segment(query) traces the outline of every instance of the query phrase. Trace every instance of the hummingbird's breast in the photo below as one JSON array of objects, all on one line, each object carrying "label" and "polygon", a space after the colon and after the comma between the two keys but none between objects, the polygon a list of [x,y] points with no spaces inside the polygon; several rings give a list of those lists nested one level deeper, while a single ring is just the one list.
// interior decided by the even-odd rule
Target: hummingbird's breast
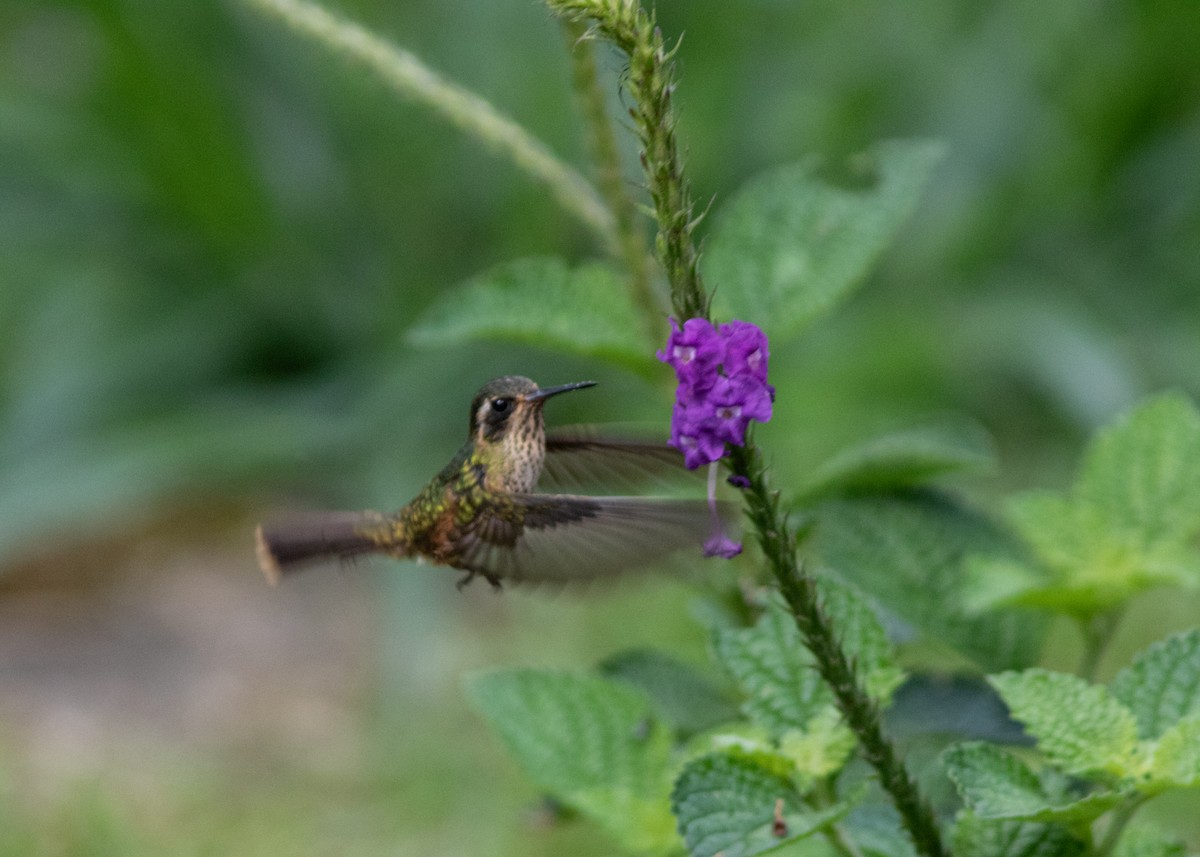
[{"label": "hummingbird's breast", "polygon": [[541,474],[545,453],[545,436],[544,425],[538,413],[537,418],[512,426],[500,444],[488,465],[485,486],[490,491],[510,493],[529,493],[533,491]]}]

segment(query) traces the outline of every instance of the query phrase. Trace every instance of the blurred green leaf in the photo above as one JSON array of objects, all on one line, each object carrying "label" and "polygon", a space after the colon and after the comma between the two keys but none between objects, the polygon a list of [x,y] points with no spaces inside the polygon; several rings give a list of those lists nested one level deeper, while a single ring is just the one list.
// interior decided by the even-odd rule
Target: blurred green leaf
[{"label": "blurred green leaf", "polygon": [[847,163],[847,182],[827,179],[816,160],[771,170],[750,181],[720,211],[701,260],[705,277],[715,289],[714,302],[718,315],[755,321],[773,337],[789,337],[844,298],[863,279],[871,265],[915,207],[943,147],[930,141],[893,141],[881,143]]},{"label": "blurred green leaf", "polygon": [[[1149,774],[1152,781],[1158,788],[1175,787],[1192,788],[1200,785],[1200,712],[1182,719],[1166,730],[1158,740],[1150,763]],[[1150,790],[1157,790],[1154,785]]]},{"label": "blurred green leaf", "polygon": [[1157,738],[1181,719],[1200,710],[1200,629],[1194,629],[1157,642],[1138,655],[1130,665],[1117,674],[1111,685],[1112,695],[1134,713],[1142,738]]},{"label": "blurred green leaf", "polygon": [[653,365],[656,344],[647,339],[645,323],[631,303],[625,283],[615,269],[596,262],[572,268],[557,258],[532,258],[508,262],[497,266],[443,293],[409,329],[408,338],[414,344],[444,346],[477,339],[499,339],[532,344],[610,360],[641,370]]},{"label": "blurred green leaf", "polygon": [[957,857],[1073,857],[1084,852],[1087,846],[1063,825],[1009,820],[980,818],[965,810],[957,817],[951,836],[952,853]]},{"label": "blurred green leaf", "polygon": [[1030,669],[1022,672],[1008,672],[988,678],[1010,708],[1013,717],[1023,723],[1030,734],[1037,739],[1039,749],[1049,761],[1070,773],[1082,774],[1104,772],[1120,777],[1129,776],[1137,771],[1137,725],[1132,713],[1108,692],[1107,687],[1091,684],[1076,676],[1040,669]]},{"label": "blurred green leaf", "polygon": [[606,659],[599,666],[602,673],[611,678],[630,684],[645,694],[683,738],[730,721],[737,717],[737,708],[724,692],[695,668],[661,651],[644,649],[623,651]]},{"label": "blurred green leaf", "polygon": [[1122,834],[1113,853],[1115,857],[1185,857],[1188,849],[1176,838],[1167,835],[1162,831],[1148,824],[1136,824],[1128,827]]},{"label": "blurred green leaf", "polygon": [[893,615],[917,627],[931,639],[945,642],[991,671],[1032,664],[1040,652],[1046,624],[1044,619],[1028,611],[999,610],[976,616],[967,609],[964,582],[964,558],[971,553],[1005,557],[1014,555],[1014,544],[984,516],[938,493],[915,492],[825,501],[809,510],[815,525],[811,545],[819,560],[859,586]]},{"label": "blurred green leaf", "polygon": [[677,844],[668,802],[671,737],[668,729],[658,721],[645,697],[628,686],[599,677],[528,669],[509,669],[475,676],[467,682],[468,698],[502,740],[531,779],[567,805],[594,820],[630,850],[641,852],[664,852]]},{"label": "blurred green leaf", "polygon": [[799,492],[803,498],[812,498],[840,493],[868,492],[913,486],[949,473],[990,468],[993,463],[993,452],[989,436],[977,424],[960,421],[919,426],[882,435],[840,451],[817,468]]},{"label": "blurred green leaf", "polygon": [[1069,494],[1037,490],[1014,497],[1008,505],[1008,516],[1036,553],[1039,565],[1023,567],[978,561],[972,571],[972,601],[979,606],[1005,604],[1044,608],[1085,618],[1117,607],[1142,590],[1161,584],[1200,585],[1200,559],[1194,542],[1200,531],[1200,413],[1182,396],[1168,394],[1151,399],[1099,433],[1087,451],[1079,479]]},{"label": "blurred green leaf", "polygon": [[1038,778],[1022,761],[996,745],[979,742],[954,744],[942,754],[943,764],[968,808],[979,818],[1004,818],[1017,820],[1086,825],[1119,803],[1124,797],[1120,792],[1097,792],[1065,803],[1049,795]]},{"label": "blurred green leaf", "polygon": [[692,857],[747,857],[769,851],[785,843],[807,836],[836,821],[851,809],[847,802],[817,811],[805,805],[789,778],[745,756],[716,753],[689,761],[677,780],[671,795],[672,809],[677,818],[680,832]]}]

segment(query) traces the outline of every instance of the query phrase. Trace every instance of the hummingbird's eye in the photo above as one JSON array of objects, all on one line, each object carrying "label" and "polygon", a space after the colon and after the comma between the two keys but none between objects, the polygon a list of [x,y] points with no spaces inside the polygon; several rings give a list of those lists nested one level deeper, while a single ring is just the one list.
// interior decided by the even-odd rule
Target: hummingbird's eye
[{"label": "hummingbird's eye", "polygon": [[492,410],[496,413],[503,414],[507,412],[511,406],[512,400],[508,398],[497,398],[492,400],[491,405]]}]

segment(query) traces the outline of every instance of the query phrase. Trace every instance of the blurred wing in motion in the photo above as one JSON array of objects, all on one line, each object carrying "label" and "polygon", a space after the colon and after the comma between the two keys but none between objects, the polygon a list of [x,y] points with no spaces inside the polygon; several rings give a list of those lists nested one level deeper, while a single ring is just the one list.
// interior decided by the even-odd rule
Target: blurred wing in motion
[{"label": "blurred wing in motion", "polygon": [[[713,513],[706,501],[659,498],[524,494],[496,497],[497,506],[481,510],[465,540],[461,566],[496,581],[563,582],[609,577],[653,563],[678,550],[691,548],[699,560],[702,546],[714,528]],[[735,510],[728,504],[718,504],[718,513],[727,520]]]},{"label": "blurred wing in motion", "polygon": [[680,484],[690,473],[684,468],[682,454],[645,429],[623,429],[604,425],[603,431],[589,426],[573,426],[547,432],[545,460],[539,486],[541,490],[591,491],[597,492],[634,490],[651,483],[662,486]]}]

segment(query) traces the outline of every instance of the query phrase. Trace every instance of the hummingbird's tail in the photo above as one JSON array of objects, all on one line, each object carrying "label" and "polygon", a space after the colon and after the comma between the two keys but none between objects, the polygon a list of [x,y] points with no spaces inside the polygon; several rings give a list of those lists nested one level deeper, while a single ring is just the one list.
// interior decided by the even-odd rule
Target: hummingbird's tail
[{"label": "hummingbird's tail", "polygon": [[336,559],[347,560],[366,554],[394,550],[386,518],[374,512],[330,512],[310,514],[259,526],[256,530],[256,552],[261,569],[273,585],[282,577],[314,563]]}]

